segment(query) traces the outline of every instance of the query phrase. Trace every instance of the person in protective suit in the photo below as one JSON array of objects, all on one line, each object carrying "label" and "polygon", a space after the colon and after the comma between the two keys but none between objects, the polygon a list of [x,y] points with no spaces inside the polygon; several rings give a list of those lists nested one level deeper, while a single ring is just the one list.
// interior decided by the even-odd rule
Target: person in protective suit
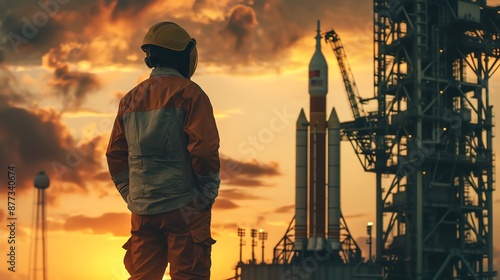
[{"label": "person in protective suit", "polygon": [[219,145],[219,136],[210,100],[200,86],[190,80],[197,66],[196,40],[178,25],[172,22],[161,22],[152,26],[145,36],[141,48],[146,53],[145,63],[152,71],[151,76],[126,94],[121,100],[106,154],[112,180],[131,212],[131,236],[123,247],[126,251],[124,263],[133,280],[142,279],[153,280],[162,278],[169,262],[171,278],[175,280],[210,280],[211,246],[215,243],[210,234],[211,207],[218,193],[220,161],[218,153]]}]

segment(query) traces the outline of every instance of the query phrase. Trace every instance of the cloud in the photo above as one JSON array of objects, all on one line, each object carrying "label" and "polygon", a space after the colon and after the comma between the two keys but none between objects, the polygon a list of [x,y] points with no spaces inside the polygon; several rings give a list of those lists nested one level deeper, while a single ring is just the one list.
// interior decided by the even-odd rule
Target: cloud
[{"label": "cloud", "polygon": [[53,79],[50,83],[56,91],[56,93],[61,95],[63,97],[65,108],[78,108],[83,102],[87,94],[98,89],[100,84],[95,76],[90,73],[69,71],[68,65],[64,65],[55,69]]},{"label": "cloud", "polygon": [[217,198],[213,206],[214,209],[221,210],[225,210],[238,208],[239,206],[230,200],[222,198]]},{"label": "cloud", "polygon": [[137,14],[140,14],[153,4],[156,0],[145,0],[141,1],[131,0],[125,0],[109,1],[110,5],[114,5],[111,15],[111,19],[114,20],[125,18],[129,18],[133,17]]},{"label": "cloud", "polygon": [[[2,166],[14,165],[18,173],[17,180],[17,191],[21,193],[33,188],[33,178],[41,170],[45,170],[47,174],[52,180],[52,184],[47,192],[49,202],[55,202],[57,196],[64,193],[75,192],[87,192],[88,177],[91,177],[102,169],[101,159],[104,152],[104,139],[100,136],[78,142],[69,134],[66,128],[61,122],[59,113],[52,110],[39,109],[33,110],[5,106],[0,108],[0,162]],[[58,180],[60,184],[53,184]]]},{"label": "cloud", "polygon": [[10,106],[16,104],[24,104],[29,100],[32,95],[28,90],[23,89],[22,84],[18,80],[6,67],[2,65],[0,60],[0,107]]},{"label": "cloud", "polygon": [[267,218],[263,215],[258,215],[260,216],[257,216],[255,225],[258,227],[262,226],[264,223],[266,219]]},{"label": "cloud", "polygon": [[[15,2],[0,4],[0,18],[4,19],[1,28],[7,40],[8,50],[11,55],[10,62],[23,63],[39,63],[42,56],[52,49],[63,48],[71,46],[71,56],[67,59],[71,61],[88,60],[98,61],[104,65],[106,59],[108,62],[127,61],[126,57],[130,54],[126,42],[134,41],[137,45],[139,39],[135,40],[137,32],[144,33],[143,26],[134,26],[134,22],[143,21],[145,16],[154,3],[161,1],[100,0],[78,1],[60,1],[56,0],[40,1],[19,0]],[[157,17],[161,16],[155,10]]]},{"label": "cloud", "polygon": [[116,113],[115,112],[111,113],[105,113],[92,110],[84,109],[78,109],[80,110],[73,111],[69,111],[63,112],[61,116],[65,118],[82,118],[95,117],[97,118],[116,117]]},{"label": "cloud", "polygon": [[68,63],[67,62],[70,50],[69,49],[55,48],[49,51],[43,58],[43,63],[48,69],[54,71],[51,80],[47,83],[53,88],[53,94],[55,94],[63,100],[63,108],[66,110],[74,110],[80,107],[85,100],[88,94],[95,92],[100,88],[101,83],[95,74],[77,71],[71,71]]},{"label": "cloud", "polygon": [[225,199],[236,200],[249,200],[262,199],[262,197],[243,191],[245,190],[238,189],[232,188],[234,189],[223,189],[219,191],[219,196],[225,198]]},{"label": "cloud", "polygon": [[105,234],[110,233],[116,236],[130,236],[130,213],[106,213],[98,217],[87,217],[83,215],[72,216],[66,219],[64,224],[63,229],[69,231],[81,231],[90,232],[94,234]]},{"label": "cloud", "polygon": [[19,280],[24,280],[29,278],[29,276],[22,272],[20,272],[17,270],[14,272],[9,271],[7,270],[8,266],[6,264],[7,268],[6,269],[2,269],[2,271],[0,271],[0,279]]},{"label": "cloud", "polygon": [[[203,60],[213,64],[248,65],[269,66],[273,68],[278,68],[288,59],[289,51],[303,38],[311,38],[311,43],[315,35],[316,21],[322,19],[322,31],[328,31],[332,25],[346,37],[356,34],[363,33],[363,38],[372,39],[371,29],[366,28],[366,24],[371,24],[372,18],[372,4],[367,1],[338,1],[332,6],[331,1],[323,0],[304,1],[300,0],[260,0],[258,1],[244,1],[231,7],[227,13],[222,31],[217,34],[213,34],[221,26],[216,21],[211,22],[206,26],[195,26],[195,30],[200,29],[204,30],[204,34],[212,34],[204,38],[199,39],[199,45]],[[357,31],[352,33],[347,31],[354,29]],[[371,30],[367,35],[365,30]],[[359,20],[366,17],[366,21]]]},{"label": "cloud", "polygon": [[229,17],[229,19],[225,29],[224,30],[223,35],[228,33],[234,36],[236,40],[234,47],[236,51],[238,51],[251,40],[251,36],[255,28],[258,24],[255,12],[251,7],[243,5],[236,5],[233,9]]},{"label": "cloud", "polygon": [[[47,192],[47,199],[48,203],[54,203],[60,194],[71,192],[86,192],[89,178],[102,170],[101,160],[107,143],[102,136],[92,135],[79,141],[70,135],[68,129],[62,124],[61,114],[52,109],[44,109],[36,107],[26,108],[21,108],[32,95],[29,91],[23,90],[19,83],[7,69],[0,65],[0,165],[5,166],[14,165],[18,173],[17,180],[17,190],[21,193],[33,189],[33,178],[41,170],[45,170],[47,174],[52,180],[52,184]],[[60,184],[53,184],[58,180]]]},{"label": "cloud", "polygon": [[240,228],[240,226],[236,223],[220,223],[218,224],[212,224],[211,226],[212,232],[212,236],[214,237],[223,236],[227,236],[229,232],[230,233],[236,233],[238,228]]},{"label": "cloud", "polygon": [[213,228],[219,230],[230,230],[237,229],[239,227],[237,223],[215,223],[210,226]]},{"label": "cloud", "polygon": [[279,164],[276,162],[260,163],[255,160],[247,161],[239,161],[221,154],[221,178],[222,184],[228,185],[247,186],[264,186],[268,185],[263,180],[268,178],[266,177],[281,175],[279,168]]},{"label": "cloud", "polygon": [[287,206],[283,206],[278,208],[273,211],[276,213],[291,213],[295,211],[295,205],[285,205]]},{"label": "cloud", "polygon": [[355,214],[347,215],[343,215],[344,219],[352,219],[364,217],[368,216],[368,214],[364,213],[357,213]]},{"label": "cloud", "polygon": [[107,171],[104,171],[97,173],[91,178],[94,180],[102,181],[107,182],[111,182],[111,176],[109,172]]},{"label": "cloud", "polygon": [[232,201],[241,200],[249,200],[262,199],[261,197],[249,192],[248,188],[242,189],[237,187],[250,187],[269,186],[264,182],[268,177],[280,175],[279,166],[276,162],[264,163],[260,163],[255,160],[243,162],[231,158],[221,154],[221,184],[225,186],[229,185],[236,187],[231,189],[223,188],[219,191],[219,197],[214,205],[214,208],[219,209],[234,209],[240,206]]},{"label": "cloud", "polygon": [[4,19],[0,28],[0,32],[6,37],[6,57],[9,63],[39,64],[41,57],[53,49],[70,48],[71,50],[66,62],[90,61],[94,65],[142,65],[142,59],[131,59],[145,56],[139,47],[143,37],[149,26],[159,21],[172,20],[186,28],[191,35],[197,39],[197,45],[200,55],[200,62],[235,69],[239,66],[257,66],[264,69],[269,66],[274,69],[280,68],[288,57],[289,51],[302,38],[313,38],[317,19],[323,19],[323,26],[333,26],[347,37],[362,33],[364,37],[371,39],[371,34],[365,35],[366,25],[371,23],[372,4],[368,1],[338,1],[333,6],[329,0],[304,1],[300,0],[249,0],[235,1],[201,0],[187,2],[171,0],[149,0],[145,1],[115,0],[68,1],[64,5],[55,0],[39,1],[17,0],[0,4],[0,18]]}]

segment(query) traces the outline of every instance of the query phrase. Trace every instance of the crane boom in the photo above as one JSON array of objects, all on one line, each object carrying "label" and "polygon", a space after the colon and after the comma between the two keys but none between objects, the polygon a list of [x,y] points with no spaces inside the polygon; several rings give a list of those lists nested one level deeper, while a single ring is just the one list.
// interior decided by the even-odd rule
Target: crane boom
[{"label": "crane boom", "polygon": [[340,38],[338,34],[332,29],[332,30],[325,33],[325,41],[330,44],[338,62],[339,67],[341,72],[345,88],[352,111],[354,118],[357,119],[364,117],[366,117],[366,113],[361,102],[361,98],[358,91],[355,80],[348,61],[347,56]]}]

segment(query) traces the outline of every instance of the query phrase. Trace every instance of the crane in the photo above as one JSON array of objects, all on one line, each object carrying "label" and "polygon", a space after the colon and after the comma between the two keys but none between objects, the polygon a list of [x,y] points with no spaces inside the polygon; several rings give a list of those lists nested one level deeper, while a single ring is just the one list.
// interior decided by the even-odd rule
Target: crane
[{"label": "crane", "polygon": [[373,171],[375,167],[375,162],[376,158],[375,151],[375,138],[378,120],[376,115],[370,113],[366,114],[363,104],[367,99],[362,99],[360,95],[352,72],[348,61],[346,53],[339,35],[333,29],[325,33],[324,37],[326,42],[330,45],[336,57],[340,70],[354,119],[354,121],[341,123],[341,132],[344,138],[348,139],[354,149],[357,156],[365,171]]},{"label": "crane", "polygon": [[366,113],[364,110],[361,97],[360,97],[356,83],[348,61],[346,53],[339,35],[333,30],[326,32],[324,37],[326,42],[330,44],[338,62],[338,63],[342,76],[349,102],[351,106],[352,112],[355,119],[366,117]]}]

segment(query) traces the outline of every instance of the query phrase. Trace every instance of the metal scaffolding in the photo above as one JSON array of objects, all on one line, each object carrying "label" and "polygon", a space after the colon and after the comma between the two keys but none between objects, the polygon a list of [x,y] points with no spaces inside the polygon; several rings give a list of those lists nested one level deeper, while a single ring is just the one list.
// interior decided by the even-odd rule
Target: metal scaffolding
[{"label": "metal scaffolding", "polygon": [[500,18],[497,8],[488,7],[485,0],[374,0],[374,34],[375,98],[378,103],[378,111],[371,114],[371,120],[344,126],[344,132],[351,140],[365,169],[376,174],[377,205],[376,244],[376,263],[382,266],[386,279],[493,279],[495,274],[493,266],[493,228],[494,154],[492,148],[493,113],[489,100],[489,79],[499,66],[500,50]]}]

